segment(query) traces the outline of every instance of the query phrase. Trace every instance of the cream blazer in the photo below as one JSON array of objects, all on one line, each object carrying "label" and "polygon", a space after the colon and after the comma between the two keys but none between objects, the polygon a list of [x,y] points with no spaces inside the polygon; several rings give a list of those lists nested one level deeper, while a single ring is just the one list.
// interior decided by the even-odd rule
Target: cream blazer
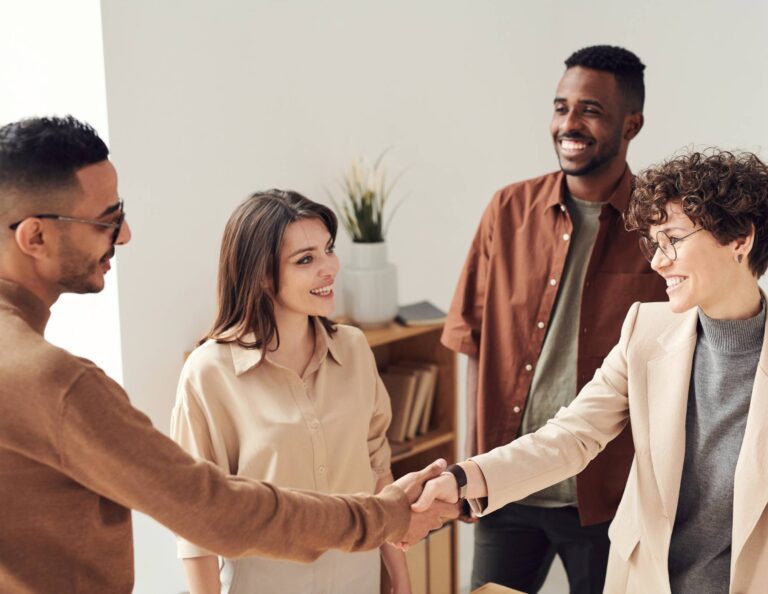
[{"label": "cream blazer", "polygon": [[[698,308],[679,314],[672,313],[667,302],[632,305],[623,325],[620,340],[570,406],[562,410],[540,430],[472,459],[481,467],[488,485],[489,499],[469,502],[481,516],[580,472],[631,419],[635,454],[623,497],[608,532],[611,542],[605,593],[669,593],[668,555],[679,495],[684,458],[687,400],[697,333]],[[730,594],[768,592],[768,370],[768,349],[764,340],[756,374],[743,442],[735,470]]]}]

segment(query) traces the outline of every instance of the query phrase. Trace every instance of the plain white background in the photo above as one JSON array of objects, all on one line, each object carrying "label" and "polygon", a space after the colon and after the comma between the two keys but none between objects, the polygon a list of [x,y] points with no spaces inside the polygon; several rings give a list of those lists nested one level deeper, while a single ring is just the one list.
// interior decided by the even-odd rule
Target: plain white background
[{"label": "plain white background", "polygon": [[[106,294],[102,315],[90,304],[74,314],[79,324],[64,332],[73,351],[93,358],[119,378],[121,346],[123,380],[133,402],[166,432],[182,358],[211,322],[219,242],[224,223],[234,206],[252,190],[290,187],[322,202],[355,155],[371,159],[390,146],[386,161],[393,174],[405,169],[398,195],[409,195],[393,223],[389,238],[390,259],[398,266],[401,302],[428,299],[446,309],[478,219],[493,191],[507,183],[553,170],[556,166],[548,130],[552,97],[566,57],[575,49],[596,43],[623,44],[646,62],[646,127],[630,149],[629,162],[635,170],[686,147],[711,145],[762,151],[768,136],[767,38],[768,6],[756,0],[649,2],[594,0],[583,3],[549,0],[536,2],[431,0],[417,2],[230,0],[110,0],[69,3],[34,1],[3,3],[0,18],[10,25],[0,43],[3,51],[1,121],[27,115],[71,112],[92,122],[109,139],[133,233],[132,243],[118,250],[120,329],[114,324],[118,296]],[[171,533],[136,513],[136,593],[176,593],[186,588]],[[462,534],[462,583],[468,582],[470,537]],[[344,260],[349,242],[341,236],[339,254]],[[103,49],[99,39],[99,11],[102,17]]]}]

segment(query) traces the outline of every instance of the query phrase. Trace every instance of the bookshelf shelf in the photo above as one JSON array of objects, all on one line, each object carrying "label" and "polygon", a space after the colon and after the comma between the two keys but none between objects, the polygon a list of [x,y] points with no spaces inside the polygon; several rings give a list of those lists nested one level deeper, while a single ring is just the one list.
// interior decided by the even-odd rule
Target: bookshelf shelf
[{"label": "bookshelf shelf", "polygon": [[414,455],[444,444],[453,442],[455,437],[453,432],[432,431],[426,434],[418,436],[412,440],[399,444],[391,444],[392,450],[392,462],[395,463]]},{"label": "bookshelf shelf", "polygon": [[[395,478],[412,471],[419,470],[437,458],[445,458],[450,464],[457,459],[456,409],[457,405],[457,370],[456,355],[440,343],[443,324],[408,327],[393,323],[385,327],[363,330],[375,356],[379,370],[384,371],[390,366],[406,361],[426,362],[436,364],[438,368],[437,382],[429,425],[427,432],[403,443],[392,443],[392,468]],[[458,544],[456,523],[451,523],[432,535],[425,544],[426,555],[420,560],[409,559],[414,594],[456,594],[458,590]],[[382,579],[382,592],[389,592],[387,580]],[[433,553],[442,550],[450,550],[450,555]],[[420,563],[423,571],[413,571]],[[418,548],[412,548],[413,554],[418,554]]]}]

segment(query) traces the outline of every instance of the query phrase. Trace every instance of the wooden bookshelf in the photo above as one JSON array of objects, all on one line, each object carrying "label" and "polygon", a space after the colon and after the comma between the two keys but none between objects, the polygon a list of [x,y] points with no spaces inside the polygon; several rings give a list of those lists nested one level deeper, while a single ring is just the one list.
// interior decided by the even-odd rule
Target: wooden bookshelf
[{"label": "wooden bookshelf", "polygon": [[[403,361],[420,361],[438,364],[437,385],[428,432],[402,444],[393,444],[392,470],[396,478],[412,471],[419,470],[437,458],[443,457],[450,463],[457,460],[457,366],[455,354],[440,343],[443,325],[408,327],[393,323],[385,327],[363,331],[373,351],[380,371],[386,370],[388,366]],[[426,571],[412,571],[413,589],[414,594],[456,594],[458,590],[458,549],[457,528],[455,523],[451,523],[427,540],[425,547]],[[382,592],[389,592],[389,586],[385,571],[382,567]],[[434,551],[443,550],[444,546],[450,549],[450,558],[446,560],[444,554],[436,555]],[[412,555],[421,555],[422,549],[412,549]],[[421,566],[422,559],[414,559],[413,566]]]}]

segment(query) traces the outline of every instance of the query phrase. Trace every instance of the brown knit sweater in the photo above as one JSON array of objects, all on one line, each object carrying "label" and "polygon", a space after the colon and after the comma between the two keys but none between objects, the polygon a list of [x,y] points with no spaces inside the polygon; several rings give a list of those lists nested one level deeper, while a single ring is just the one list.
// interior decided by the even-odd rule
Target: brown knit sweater
[{"label": "brown knit sweater", "polygon": [[347,551],[376,548],[386,540],[400,540],[409,523],[408,501],[401,490],[390,485],[376,497],[350,496],[327,496],[301,491],[283,491],[268,484],[224,475],[209,463],[197,462],[152,426],[148,418],[131,406],[123,389],[94,365],[46,342],[42,336],[50,311],[35,295],[18,285],[0,279],[0,590],[4,593],[130,593],[133,585],[131,507],[150,515],[181,536],[205,548],[227,556],[259,555],[310,561],[330,547]]}]

